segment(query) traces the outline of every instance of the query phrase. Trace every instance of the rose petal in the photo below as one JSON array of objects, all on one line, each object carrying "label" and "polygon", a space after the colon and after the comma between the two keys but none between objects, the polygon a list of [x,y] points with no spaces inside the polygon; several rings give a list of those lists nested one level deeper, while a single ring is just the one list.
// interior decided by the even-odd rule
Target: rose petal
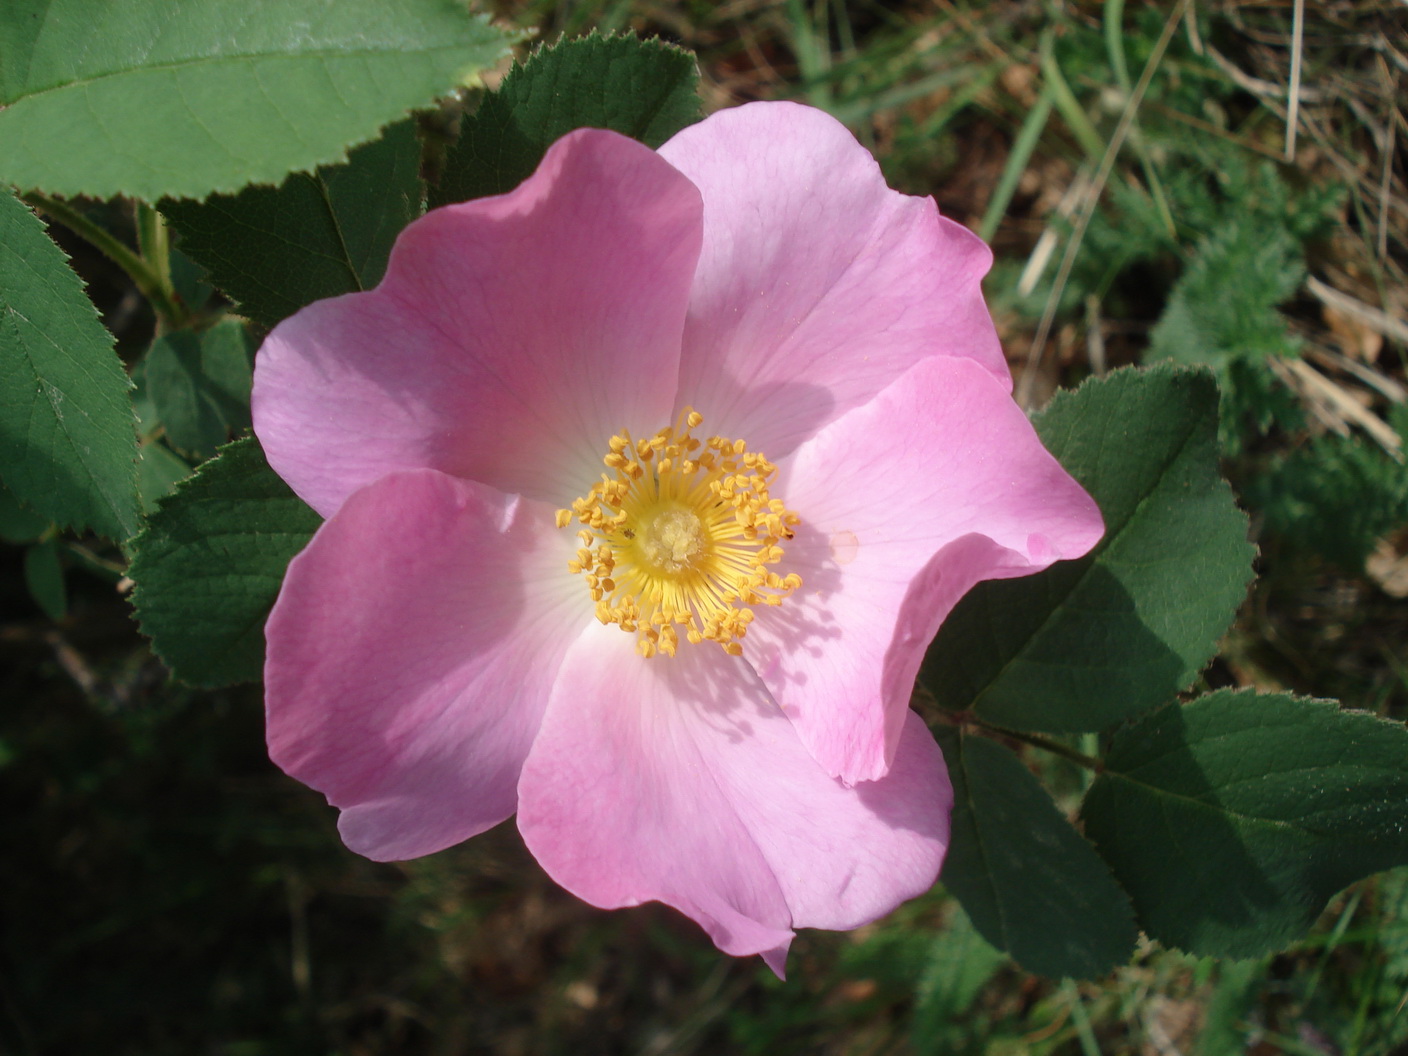
[{"label": "rose petal", "polygon": [[321,791],[343,811],[339,826],[349,848],[378,860],[411,858],[444,848],[497,824],[515,811],[518,776],[567,647],[590,619],[591,601],[565,569],[573,540],[554,529],[551,509],[429,470],[394,473],[353,494],[292,563],[267,626],[266,699],[270,756],[286,773]]},{"label": "rose petal", "polygon": [[932,199],[905,196],[889,189],[876,162],[842,125],[820,110],[774,101],[724,110],[677,134],[659,152],[697,185],[704,196],[704,244],[691,298],[680,377],[680,402],[701,411],[713,432],[743,438],[776,461],[831,420],[864,403],[922,358],[937,355],[971,358],[1007,385],[1011,380],[978,284],[992,262],[988,248],[965,228],[939,216]]},{"label": "rose petal", "polygon": [[720,948],[735,955],[763,953],[778,970],[793,927],[850,928],[876,918],[933,884],[946,846],[951,795],[940,752],[920,720],[912,718],[887,779],[849,789],[818,767],[750,669],[714,645],[682,646],[677,656],[643,660],[633,653],[632,639],[613,627],[595,627],[582,636],[564,659],[558,684],[520,780],[519,824],[529,848],[557,882],[594,905],[609,909],[659,899],[699,921]]},{"label": "rose petal", "polygon": [[745,654],[799,731],[802,740],[826,770],[848,781],[878,779],[892,763],[920,661],[943,619],[966,591],[981,580],[1024,575],[1088,552],[1104,530],[1097,506],[1044,448],[1003,384],[971,360],[936,358],[923,362],[865,406],[849,413],[802,446],[780,471],[776,493],[803,519],[777,571],[800,573],[804,585],[778,608],[760,608],[746,639]]},{"label": "rose petal", "polygon": [[395,469],[429,467],[564,506],[597,477],[608,437],[623,427],[651,432],[667,422],[675,392],[681,328],[701,237],[699,192],[651,150],[611,131],[579,130],[554,143],[534,175],[512,193],[435,210],[409,226],[396,243],[384,282],[375,290],[311,304],[273,330],[257,357],[253,399],[255,427],[273,468],[314,508],[327,516],[355,489]]}]

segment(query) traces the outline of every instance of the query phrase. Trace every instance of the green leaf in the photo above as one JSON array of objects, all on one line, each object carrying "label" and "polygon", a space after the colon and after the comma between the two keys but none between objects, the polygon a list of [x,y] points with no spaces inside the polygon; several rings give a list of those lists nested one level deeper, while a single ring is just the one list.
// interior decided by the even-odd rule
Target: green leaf
[{"label": "green leaf", "polygon": [[353,151],[347,163],[291,176],[279,188],[251,187],[234,196],[215,195],[204,202],[164,201],[160,208],[181,237],[181,249],[205,268],[211,281],[238,303],[250,318],[269,327],[314,300],[373,287],[381,280],[395,236],[421,211],[422,188],[419,176],[420,150],[413,123],[407,120],[388,129],[382,138]]},{"label": "green leaf", "polygon": [[939,879],[962,904],[980,934],[995,947],[1008,951],[1026,970],[1054,977],[1094,978],[1125,962],[1133,951],[1136,935],[1131,904],[1095,851],[1056,808],[1049,795],[1017,757],[998,743],[949,727],[936,730],[954,789],[951,844]]},{"label": "green leaf", "polygon": [[250,405],[254,351],[245,325],[237,320],[226,319],[205,330],[200,336],[202,372],[209,385],[210,397],[217,405],[229,428],[234,431],[250,427],[252,423]]},{"label": "green leaf", "polygon": [[179,299],[192,314],[198,314],[204,309],[214,292],[213,287],[206,281],[204,271],[196,262],[178,248],[169,246],[168,253],[169,266],[173,290]]},{"label": "green leaf", "polygon": [[57,540],[51,538],[27,547],[24,558],[24,574],[26,585],[32,598],[51,620],[61,620],[68,610],[63,571],[59,556]]},{"label": "green leaf", "polygon": [[248,438],[231,443],[165,500],[131,548],[136,552],[128,572],[135,582],[134,603],[142,631],[152,639],[154,649],[180,680],[196,686],[212,687],[260,679],[263,660],[263,626],[279,590],[288,561],[310,540],[321,519],[271,471],[255,438]]},{"label": "green leaf", "polygon": [[567,132],[585,127],[610,129],[636,139],[654,148],[699,118],[696,63],[691,53],[657,40],[642,41],[632,36],[604,37],[595,34],[541,49],[507,75],[498,90],[485,98],[474,115],[465,119],[461,136],[448,150],[442,179],[430,192],[430,205],[441,205],[510,191],[532,174],[548,147]]},{"label": "green leaf", "polygon": [[1142,927],[1155,939],[1200,954],[1249,958],[1279,949],[1305,931],[1334,893],[1355,879],[1408,861],[1408,727],[1360,712],[1342,711],[1332,702],[1224,690],[1151,713],[1113,734],[1103,772],[1088,792],[1082,812],[1087,833],[1133,898]]},{"label": "green leaf", "polygon": [[0,481],[0,540],[16,544],[26,543],[37,539],[50,527],[50,521],[21,503],[4,484]]},{"label": "green leaf", "polygon": [[1216,442],[1218,394],[1209,372],[1164,366],[1141,370],[1127,369],[1088,381],[1073,393],[1060,393],[1035,424],[1043,442],[1098,502],[1106,522],[1106,537],[1086,559],[1058,564],[1036,576],[980,584],[963,599],[944,624],[926,661],[925,682],[942,705],[955,710],[971,709],[998,726],[1056,732],[1097,731],[1165,701],[1189,685],[1211,657],[1245,595],[1255,550],[1247,541],[1247,521],[1219,473]]},{"label": "green leaf", "polygon": [[6,0],[0,17],[0,181],[61,195],[197,198],[255,183],[274,183],[288,173],[343,160],[348,146],[371,139],[379,128],[434,100],[505,54],[510,38],[455,0],[145,0],[95,4],[88,0]]},{"label": "green leaf", "polygon": [[177,455],[159,441],[149,440],[140,444],[140,458],[137,469],[138,488],[144,514],[150,516],[158,507],[159,500],[171,494],[177,484],[191,474],[191,467]]},{"label": "green leaf", "polygon": [[199,335],[189,331],[176,331],[160,337],[146,356],[145,387],[170,443],[178,449],[206,458],[232,434],[250,425],[251,357],[241,323],[225,321]]},{"label": "green leaf", "polygon": [[39,219],[13,195],[0,190],[0,477],[18,499],[46,518],[75,529],[92,528],[114,539],[126,539],[138,527],[139,517],[135,481],[136,423],[129,395],[131,385],[113,350],[112,341],[61,250],[49,239]]}]

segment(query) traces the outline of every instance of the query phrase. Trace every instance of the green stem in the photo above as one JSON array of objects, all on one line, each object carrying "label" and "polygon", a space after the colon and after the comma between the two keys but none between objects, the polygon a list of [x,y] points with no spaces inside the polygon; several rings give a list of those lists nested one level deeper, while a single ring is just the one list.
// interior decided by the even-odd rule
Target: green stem
[{"label": "green stem", "polygon": [[951,725],[972,726],[1006,738],[1016,740],[1059,756],[1095,773],[1104,772],[1104,763],[1099,759],[1080,752],[1058,741],[1039,735],[1011,729],[988,722],[970,711],[954,712],[940,711],[940,717]]},{"label": "green stem", "polygon": [[160,213],[150,205],[140,201],[135,203],[135,220],[140,254],[153,272],[162,289],[175,300],[174,286],[171,279],[170,256],[170,239],[168,230]]},{"label": "green stem", "polygon": [[1049,81],[1021,126],[982,218],[978,231],[980,239],[990,243],[1004,217],[1045,127],[1053,106],[1055,91]]},{"label": "green stem", "polygon": [[67,203],[33,191],[23,196],[26,202],[86,240],[124,271],[153,306],[163,324],[169,328],[179,327],[187,315],[183,306],[149,263],[110,233]]}]

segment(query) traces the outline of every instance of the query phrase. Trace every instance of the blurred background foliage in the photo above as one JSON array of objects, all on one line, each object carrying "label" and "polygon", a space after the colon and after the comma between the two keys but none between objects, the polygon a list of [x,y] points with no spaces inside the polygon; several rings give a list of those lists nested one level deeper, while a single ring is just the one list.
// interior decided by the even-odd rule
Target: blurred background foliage
[{"label": "blurred background foliage", "polygon": [[[607,915],[582,904],[544,878],[510,826],[429,859],[389,866],[363,861],[340,847],[331,810],[267,763],[257,687],[202,693],[176,686],[146,650],[128,616],[120,555],[91,540],[62,541],[0,491],[0,906],[0,1054],[213,1054],[953,1053],[1408,1054],[1408,870],[1381,875],[1344,892],[1305,941],[1272,959],[1217,963],[1148,945],[1109,979],[1081,984],[1032,978],[983,942],[941,888],[857,933],[800,935],[783,985],[758,962],[721,958],[691,923],[658,905]],[[1026,406],[1040,408],[1057,386],[1125,364],[1167,359],[1213,366],[1222,384],[1224,465],[1254,521],[1262,576],[1205,684],[1296,690],[1399,719],[1408,716],[1408,489],[1405,354],[1408,350],[1408,7],[1399,0],[1198,0],[1192,3],[971,0],[532,0],[489,4],[495,16],[547,41],[596,29],[662,36],[698,53],[707,111],[757,98],[797,98],[835,113],[877,154],[894,187],[924,195],[993,242],[997,259],[987,287]],[[204,354],[238,390],[248,358],[238,339],[204,350],[154,343],[151,310],[113,265],[55,227],[139,381],[139,412],[148,386]],[[236,404],[216,407],[143,461],[146,493],[160,495],[248,412]],[[1083,778],[1060,759],[1031,759],[1049,786],[1079,798]],[[176,250],[171,261],[186,304],[201,311],[211,294]],[[92,204],[104,225],[135,238],[129,206]]]}]

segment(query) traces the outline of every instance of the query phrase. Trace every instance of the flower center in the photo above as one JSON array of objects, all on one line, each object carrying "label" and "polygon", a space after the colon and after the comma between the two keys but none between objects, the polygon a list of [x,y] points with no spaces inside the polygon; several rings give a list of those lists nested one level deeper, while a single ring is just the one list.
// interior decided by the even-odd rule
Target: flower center
[{"label": "flower center", "polygon": [[576,519],[582,544],[568,570],[583,575],[601,621],[638,635],[637,650],[642,656],[675,655],[681,629],[689,642],[716,641],[731,655],[739,655],[756,604],[777,605],[802,584],[799,576],[769,570],[783,557],[782,541],[792,539],[799,517],[768,492],[777,468],[760,453],[747,451],[746,442],[715,436],[703,442],[690,433],[703,422],[700,414],[686,409],[675,424],[645,439],[633,440],[626,430],[611,438],[604,463],[611,471],[567,509],[557,510],[556,523],[562,529]]}]

